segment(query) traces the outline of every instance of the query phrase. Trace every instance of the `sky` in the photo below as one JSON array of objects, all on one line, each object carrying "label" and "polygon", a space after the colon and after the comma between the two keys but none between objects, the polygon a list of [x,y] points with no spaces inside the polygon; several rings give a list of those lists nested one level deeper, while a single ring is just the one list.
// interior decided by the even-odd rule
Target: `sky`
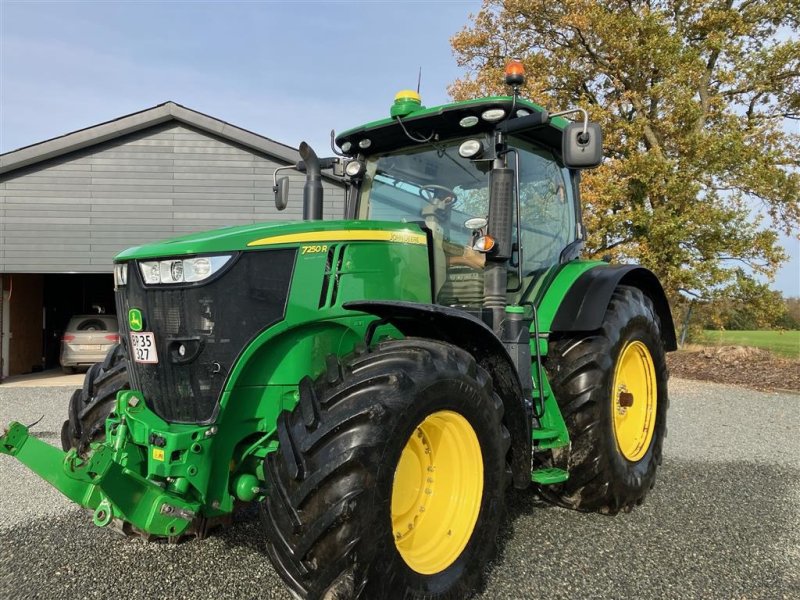
[{"label": "sky", "polygon": [[[86,0],[82,2],[52,2],[0,0],[0,153],[8,151],[141,110],[170,100],[294,147],[306,140],[321,155],[328,154],[330,129],[341,131],[387,115],[396,91],[416,87],[418,71],[422,67],[421,96],[428,107],[448,101],[447,86],[461,75],[448,40],[469,23],[469,15],[480,10],[480,0],[362,1],[259,1],[239,2]],[[782,242],[792,259],[780,270],[773,287],[790,296],[800,296],[800,242],[783,235]]]}]

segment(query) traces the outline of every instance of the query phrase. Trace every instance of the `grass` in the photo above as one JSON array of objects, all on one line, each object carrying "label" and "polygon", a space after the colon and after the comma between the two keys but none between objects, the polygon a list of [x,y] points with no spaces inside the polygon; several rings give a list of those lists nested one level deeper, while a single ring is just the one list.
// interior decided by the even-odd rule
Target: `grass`
[{"label": "grass", "polygon": [[705,330],[698,342],[707,344],[722,345],[732,345],[756,347],[768,350],[785,357],[794,358],[800,358],[800,330],[778,331],[765,330],[747,331],[725,331]]}]

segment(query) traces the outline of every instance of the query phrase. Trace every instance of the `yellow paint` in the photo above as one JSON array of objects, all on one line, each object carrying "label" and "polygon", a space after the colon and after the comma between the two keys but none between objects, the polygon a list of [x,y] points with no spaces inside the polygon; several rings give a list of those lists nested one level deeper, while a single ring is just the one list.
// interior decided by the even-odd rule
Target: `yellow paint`
[{"label": "yellow paint", "polygon": [[327,252],[329,247],[326,245],[305,245],[301,247],[301,254],[309,254]]},{"label": "yellow paint", "polygon": [[389,242],[424,245],[428,243],[425,235],[411,231],[359,230],[336,230],[334,231],[307,232],[274,236],[263,238],[249,242],[247,247],[310,242],[364,241],[385,241]]},{"label": "yellow paint", "polygon": [[[656,423],[657,395],[657,385],[654,364],[648,347],[642,341],[631,341],[621,351],[616,365],[612,385],[612,402],[613,427],[616,441],[620,451],[627,460],[635,462],[643,458],[650,446]],[[631,394],[633,398],[631,406],[621,406],[621,394]]]},{"label": "yellow paint", "polygon": [[154,460],[163,462],[165,458],[165,453],[163,449],[159,448],[153,448],[152,455],[152,456]]},{"label": "yellow paint", "polygon": [[421,422],[406,443],[395,471],[392,494],[391,510],[393,533],[397,549],[408,566],[416,572],[427,575],[438,573],[449,567],[461,554],[471,537],[478,519],[483,492],[483,464],[480,444],[473,428],[463,416],[453,411],[437,411]]},{"label": "yellow paint", "polygon": [[414,90],[402,90],[396,93],[394,100],[397,101],[413,100],[414,101],[421,102],[421,97],[419,93]]}]

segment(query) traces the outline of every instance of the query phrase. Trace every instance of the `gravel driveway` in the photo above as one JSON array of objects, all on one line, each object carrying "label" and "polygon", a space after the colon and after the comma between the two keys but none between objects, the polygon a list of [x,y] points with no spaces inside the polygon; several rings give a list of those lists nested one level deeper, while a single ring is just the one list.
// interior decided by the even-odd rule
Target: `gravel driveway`
[{"label": "gravel driveway", "polygon": [[[540,504],[532,493],[512,492],[504,546],[480,598],[800,598],[800,395],[763,393],[735,387],[676,379],[671,382],[671,404],[665,456],[656,487],[645,504],[632,513],[611,517],[580,513]],[[0,599],[157,598],[258,598],[281,599],[289,597],[262,551],[258,523],[252,512],[240,515],[237,524],[214,537],[173,546],[124,539],[92,525],[90,515],[76,508],[11,458],[0,455]],[[34,432],[55,445],[69,393],[67,388],[0,388],[0,425],[13,419],[28,423],[46,415]]]}]

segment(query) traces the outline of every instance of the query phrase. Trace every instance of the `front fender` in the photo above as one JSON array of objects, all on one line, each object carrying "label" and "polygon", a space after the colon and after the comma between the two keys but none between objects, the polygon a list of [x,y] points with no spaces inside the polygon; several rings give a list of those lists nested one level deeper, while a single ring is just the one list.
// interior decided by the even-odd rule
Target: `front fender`
[{"label": "front fender", "polygon": [[257,337],[242,354],[233,369],[225,388],[225,392],[233,392],[236,388],[272,385],[296,386],[304,376],[316,377],[323,371],[327,356],[331,354],[341,356],[353,350],[356,344],[363,339],[363,332],[370,318],[346,318],[308,322],[293,326],[278,326],[269,329]]},{"label": "front fender", "polygon": [[524,488],[530,484],[531,462],[531,416],[525,404],[525,398],[516,369],[502,342],[486,324],[464,311],[437,305],[396,301],[357,301],[344,304],[344,308],[368,313],[382,318],[395,327],[404,335],[444,341],[464,349],[474,356],[479,365],[491,375],[497,392],[504,404],[504,424],[512,435],[511,464],[515,487]]}]

